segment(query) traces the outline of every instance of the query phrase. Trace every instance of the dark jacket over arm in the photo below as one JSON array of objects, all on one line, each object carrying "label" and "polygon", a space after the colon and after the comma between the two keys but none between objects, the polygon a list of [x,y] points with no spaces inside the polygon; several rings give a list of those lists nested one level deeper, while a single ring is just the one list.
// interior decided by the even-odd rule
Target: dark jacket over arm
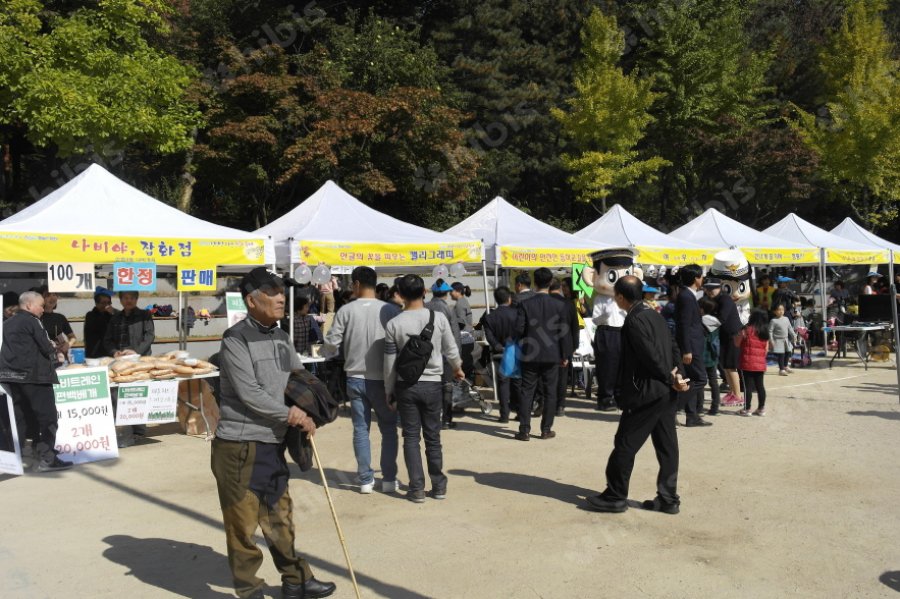
[{"label": "dark jacket over arm", "polygon": [[561,362],[570,355],[571,345],[568,314],[562,302],[555,300],[546,293],[537,293],[532,297],[517,305],[516,336],[522,344],[522,361],[526,363],[552,363]]},{"label": "dark jacket over arm", "polygon": [[481,321],[487,342],[494,353],[502,352],[507,342],[516,339],[516,326],[517,310],[511,306],[501,306],[490,313],[483,314]]},{"label": "dark jacket over arm", "polygon": [[0,352],[0,382],[40,384],[58,384],[58,378],[52,364],[52,356],[56,353],[39,319],[32,314],[24,310],[17,313],[3,323],[3,343]]},{"label": "dark jacket over arm", "polygon": [[698,302],[692,289],[684,288],[680,292],[676,300],[675,310],[676,340],[682,354],[692,353],[695,359],[702,359],[702,354],[705,338]]},{"label": "dark jacket over arm", "polygon": [[637,304],[629,314],[622,329],[622,354],[619,380],[621,389],[618,401],[622,409],[634,409],[668,395],[674,381],[672,370],[680,367],[681,355],[679,348],[670,334],[667,324],[660,314],[644,304]]}]

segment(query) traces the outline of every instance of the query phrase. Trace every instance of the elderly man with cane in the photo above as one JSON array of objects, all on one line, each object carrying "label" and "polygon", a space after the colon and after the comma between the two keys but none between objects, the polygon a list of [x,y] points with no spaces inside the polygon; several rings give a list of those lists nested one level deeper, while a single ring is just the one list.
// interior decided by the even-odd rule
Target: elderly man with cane
[{"label": "elderly man with cane", "polygon": [[264,557],[252,537],[260,526],[282,580],[282,596],[286,599],[308,599],[329,597],[336,590],[336,584],[316,581],[306,560],[296,552],[291,498],[288,489],[289,472],[285,458],[283,442],[288,426],[295,426],[312,435],[317,428],[311,417],[297,406],[287,407],[284,395],[290,372],[303,367],[287,336],[276,324],[284,316],[285,298],[282,278],[260,266],[242,278],[240,290],[248,309],[248,317],[225,332],[219,357],[221,370],[220,418],[211,454],[211,467],[216,479],[226,532],[229,564],[238,596],[242,598],[263,598],[264,580],[256,575]]},{"label": "elderly man with cane", "polygon": [[656,498],[643,502],[644,509],[677,515],[680,508],[680,499],[676,492],[679,457],[675,420],[676,401],[673,393],[687,391],[689,380],[682,379],[679,369],[681,355],[662,316],[642,301],[642,282],[636,277],[630,275],[619,279],[614,285],[614,299],[619,308],[627,312],[622,329],[622,350],[620,370],[620,392],[618,400],[622,413],[606,469],[607,487],[601,494],[587,498],[589,507],[597,511],[618,513],[626,511],[629,485],[636,455],[648,438],[651,438],[659,464]]}]

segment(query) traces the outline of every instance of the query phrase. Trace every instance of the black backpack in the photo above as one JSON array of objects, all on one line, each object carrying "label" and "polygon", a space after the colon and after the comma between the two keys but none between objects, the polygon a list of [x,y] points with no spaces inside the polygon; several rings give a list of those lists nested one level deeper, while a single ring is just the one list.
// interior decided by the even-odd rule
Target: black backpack
[{"label": "black backpack", "polygon": [[429,310],[430,315],[428,323],[418,336],[411,335],[408,341],[400,351],[396,360],[397,376],[406,383],[416,383],[422,375],[432,355],[433,347],[431,340],[434,330],[435,311]]}]

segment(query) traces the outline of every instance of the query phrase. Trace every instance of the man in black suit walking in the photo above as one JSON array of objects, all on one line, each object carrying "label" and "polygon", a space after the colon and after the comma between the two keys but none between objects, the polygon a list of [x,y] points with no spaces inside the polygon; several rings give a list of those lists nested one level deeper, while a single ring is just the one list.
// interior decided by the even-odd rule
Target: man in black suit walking
[{"label": "man in black suit walking", "polygon": [[566,395],[568,384],[568,375],[572,358],[579,346],[580,332],[577,309],[572,299],[566,296],[566,292],[563,288],[563,283],[555,277],[550,284],[550,296],[562,304],[567,314],[567,327],[568,331],[567,342],[567,349],[564,357],[567,364],[564,366],[560,366],[557,385],[557,393],[556,416],[564,416],[565,412]]},{"label": "man in black suit walking", "polygon": [[494,372],[496,373],[500,408],[498,423],[509,423],[510,403],[510,379],[501,375],[499,361],[503,353],[508,342],[515,341],[515,333],[517,310],[511,306],[512,295],[508,287],[500,286],[493,292],[497,308],[489,313],[485,312],[481,319],[481,323],[495,364]]},{"label": "man in black suit walking", "polygon": [[516,440],[529,441],[531,409],[536,390],[539,385],[544,402],[541,422],[541,439],[551,439],[556,435],[552,430],[556,409],[557,381],[560,366],[567,366],[566,358],[571,348],[567,313],[563,304],[549,295],[549,287],[553,278],[552,272],[546,268],[538,268],[533,275],[537,290],[532,297],[520,303],[517,308],[516,335],[522,346],[522,376],[519,412],[520,425]]},{"label": "man in black suit walking", "polygon": [[674,414],[676,409],[675,391],[685,391],[689,386],[681,377],[678,366],[681,360],[680,351],[670,335],[667,325],[662,316],[642,301],[643,284],[638,278],[630,275],[619,279],[614,288],[616,304],[628,313],[622,328],[622,349],[619,377],[620,389],[618,399],[622,412],[606,471],[607,487],[601,494],[586,498],[591,509],[604,512],[624,512],[627,508],[628,490],[636,454],[650,436],[659,464],[656,499],[643,502],[643,508],[673,514],[679,511],[680,499],[677,493],[677,477],[679,456]]},{"label": "man in black suit walking", "polygon": [[703,272],[700,266],[693,264],[682,267],[678,273],[683,287],[677,296],[675,309],[676,339],[682,355],[682,362],[687,376],[691,381],[690,388],[679,397],[679,405],[684,407],[687,427],[709,426],[713,424],[702,419],[699,414],[699,407],[702,401],[703,390],[707,382],[707,376],[703,359],[703,353],[705,342],[705,333],[697,299],[697,294],[703,283]]}]

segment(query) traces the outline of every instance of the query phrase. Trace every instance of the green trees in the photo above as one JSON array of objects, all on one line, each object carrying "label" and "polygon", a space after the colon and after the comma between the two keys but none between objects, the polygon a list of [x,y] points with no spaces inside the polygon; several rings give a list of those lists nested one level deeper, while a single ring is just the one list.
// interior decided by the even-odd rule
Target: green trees
[{"label": "green trees", "polygon": [[883,226],[897,219],[900,196],[900,83],[894,47],[886,32],[881,16],[885,4],[879,0],[853,0],[839,27],[821,53],[821,70],[824,80],[824,108],[816,114],[799,109],[795,126],[808,146],[821,157],[821,174],[834,185],[834,193],[850,206],[858,218],[873,226]]},{"label": "green trees", "polygon": [[0,135],[8,148],[7,155],[17,169],[28,144],[53,149],[59,157],[75,156],[94,148],[122,148],[130,144],[139,144],[156,152],[169,153],[185,149],[192,144],[191,131],[201,121],[196,106],[185,95],[196,73],[173,56],[151,45],[147,38],[165,35],[166,4],[160,1],[102,0],[91,8],[78,8],[67,14],[48,13],[38,0],[9,0],[0,9],[0,39],[5,55],[0,65]]},{"label": "green trees", "polygon": [[618,64],[624,44],[624,35],[618,26],[615,17],[606,15],[595,9],[588,18],[581,35],[584,58],[575,68],[575,96],[567,101],[569,113],[555,108],[553,112],[576,147],[582,150],[579,155],[563,154],[563,164],[574,173],[570,180],[580,199],[588,201],[595,199],[601,200],[606,211],[606,198],[615,190],[627,187],[640,180],[652,180],[659,168],[672,164],[657,156],[641,159],[636,148],[653,119],[647,112],[658,96],[650,91],[652,80],[639,78],[637,70],[625,76]]}]

